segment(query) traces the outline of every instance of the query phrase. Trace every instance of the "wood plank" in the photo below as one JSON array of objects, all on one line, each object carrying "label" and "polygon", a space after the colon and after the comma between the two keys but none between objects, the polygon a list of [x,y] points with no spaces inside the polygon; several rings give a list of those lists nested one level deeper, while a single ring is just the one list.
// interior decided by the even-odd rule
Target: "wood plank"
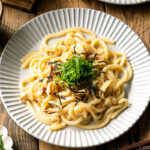
[{"label": "wood plank", "polygon": [[116,17],[124,22],[138,34],[146,45],[149,50],[150,50],[149,39],[150,41],[150,36],[148,36],[148,35],[150,31],[150,11],[149,6],[146,2],[145,4],[130,6],[119,6],[106,4],[106,12]]},{"label": "wood plank", "polygon": [[[3,104],[2,106],[2,102],[0,99],[0,124],[6,126],[8,129],[9,134],[12,138],[14,142],[14,144],[13,148],[16,150],[38,150],[38,140],[37,140],[28,134],[19,127],[10,117],[4,108]],[[29,20],[34,17],[34,15],[30,13],[28,13],[12,8],[5,6],[4,9],[4,17],[3,15],[2,25],[0,29],[0,49],[2,50],[10,37],[19,27]]]},{"label": "wood plank", "polygon": [[31,13],[23,12],[23,11],[13,8],[6,6],[4,8],[4,12],[2,22],[2,24],[0,28],[0,49],[2,50],[10,37],[16,30],[29,20],[33,18],[35,16]]},{"label": "wood plank", "polygon": [[[48,11],[50,11],[63,8],[88,8],[95,9],[99,10],[104,11],[104,7],[103,3],[99,2],[96,0],[65,0],[67,1],[61,0],[54,0],[56,1],[52,0],[50,1],[48,0],[44,0],[42,1],[38,1],[38,4],[36,10],[37,10],[36,15],[39,15]],[[43,143],[42,141],[39,141],[39,150],[67,150],[67,148],[64,148],[50,145],[50,144]],[[86,148],[86,150],[95,150],[95,148]],[[75,150],[71,148],[70,150]]]},{"label": "wood plank", "polygon": [[37,0],[39,1],[36,9],[37,11],[37,13],[35,14],[39,15],[48,11],[50,11],[63,8],[85,8],[96,9],[102,11],[104,11],[104,5],[103,3],[96,0],[64,0],[66,1],[62,0],[41,0],[43,1]]},{"label": "wood plank", "polygon": [[45,143],[46,142],[40,141],[39,142],[39,150],[64,150],[68,149],[68,148],[57,146]]},{"label": "wood plank", "polygon": [[[150,11],[149,6],[146,2],[145,4],[132,6],[119,6],[107,4],[105,6],[107,14],[108,13],[116,17],[124,22],[128,25],[138,34],[145,44],[148,49],[149,50],[150,50],[150,46],[149,44],[150,38],[149,34],[150,36]],[[121,149],[129,145],[133,144],[137,142],[146,140],[150,139],[150,122],[149,118],[150,110],[150,105],[149,105],[145,112],[137,123],[126,133],[114,141],[116,141],[116,147],[119,149]],[[108,143],[108,148],[110,144],[111,143]]]},{"label": "wood plank", "polygon": [[29,10],[31,10],[33,5],[35,1],[36,0],[2,0],[3,3],[9,5],[24,9]]},{"label": "wood plank", "polygon": [[3,6],[1,0],[0,3],[0,26],[1,24],[2,14],[3,10]]}]

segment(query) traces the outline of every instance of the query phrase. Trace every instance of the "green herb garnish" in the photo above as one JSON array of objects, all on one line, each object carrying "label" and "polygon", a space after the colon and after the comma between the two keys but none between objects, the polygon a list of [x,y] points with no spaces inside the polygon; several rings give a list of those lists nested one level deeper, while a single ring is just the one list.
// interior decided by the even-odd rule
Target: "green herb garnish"
[{"label": "green herb garnish", "polygon": [[80,83],[80,81],[89,80],[89,78],[96,78],[97,75],[93,68],[93,64],[92,66],[93,61],[92,59],[84,60],[82,57],[75,54],[73,54],[72,58],[68,59],[68,61],[64,63],[60,66],[59,65],[60,73],[60,78],[64,81],[71,85],[75,85]]},{"label": "green herb garnish", "polygon": [[0,135],[0,150],[5,150],[3,146],[2,135]]}]

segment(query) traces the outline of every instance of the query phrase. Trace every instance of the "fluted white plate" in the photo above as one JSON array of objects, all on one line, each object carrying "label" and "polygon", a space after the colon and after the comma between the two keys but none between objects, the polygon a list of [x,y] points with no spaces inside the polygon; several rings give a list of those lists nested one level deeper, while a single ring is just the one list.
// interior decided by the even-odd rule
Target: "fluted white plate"
[{"label": "fluted white plate", "polygon": [[120,5],[131,5],[138,4],[142,3],[149,2],[150,0],[98,0],[101,1],[108,3]]},{"label": "fluted white plate", "polygon": [[[1,60],[0,69],[0,87],[3,104],[10,115],[15,122],[28,133],[37,138],[46,142],[57,145],[68,147],[87,147],[102,144],[112,140],[119,136],[128,130],[139,118],[145,109],[148,104],[149,100],[150,78],[150,57],[147,49],[136,33],[132,30],[125,24],[119,20],[108,14],[96,10],[73,8],[68,9],[63,9],[49,12],[39,16],[33,19],[27,23],[16,32],[9,41],[6,46],[3,52]],[[130,62],[134,72],[134,75],[132,80],[126,87],[127,92],[126,96],[129,100],[130,106],[115,119],[110,122],[107,126],[101,129],[93,130],[85,130],[79,129],[75,127],[70,126],[62,130],[52,132],[48,130],[48,126],[42,123],[33,117],[29,110],[24,104],[20,103],[19,98],[20,93],[19,84],[20,80],[24,78],[28,74],[23,70],[21,68],[21,64],[20,59],[24,56],[29,52],[38,48],[43,37],[47,35],[52,33],[61,31],[65,29],[79,26],[91,30],[96,33],[97,37],[105,37],[116,41],[116,45],[111,47],[112,50],[123,51],[127,54],[127,57]]]}]

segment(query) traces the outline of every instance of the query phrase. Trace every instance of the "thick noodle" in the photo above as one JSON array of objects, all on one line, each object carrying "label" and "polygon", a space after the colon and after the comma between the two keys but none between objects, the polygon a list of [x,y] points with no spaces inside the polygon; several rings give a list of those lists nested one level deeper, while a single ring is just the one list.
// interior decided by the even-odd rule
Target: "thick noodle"
[{"label": "thick noodle", "polygon": [[[107,44],[114,44],[114,41],[109,39],[103,38],[97,38],[95,34],[92,31],[81,28],[77,27],[79,28],[74,28],[65,30],[61,32],[48,35],[42,40],[40,49],[30,53],[21,59],[23,69],[30,68],[30,75],[24,79],[22,81],[20,85],[22,93],[20,97],[20,101],[27,104],[27,105],[36,118],[46,124],[50,125],[50,130],[55,131],[64,128],[68,125],[72,125],[80,128],[87,129],[96,129],[101,128],[107,125],[110,121],[118,116],[122,111],[128,107],[128,99],[124,98],[125,94],[124,84],[132,78],[133,74],[132,69],[128,61],[125,53],[112,51],[108,48]],[[50,73],[54,70],[53,65],[47,64],[50,62],[57,62],[63,63],[73,56],[74,50],[78,56],[79,54],[85,60],[94,58],[93,64],[93,68],[102,72],[96,77],[97,78],[92,80],[92,84],[98,89],[97,95],[86,90],[86,88],[80,89],[77,93],[68,88],[64,87],[64,82],[57,80],[56,74],[54,71],[54,75],[56,78],[49,79]],[[55,46],[49,45],[48,40],[62,37],[56,42]],[[80,100],[82,96],[85,99]],[[89,123],[94,122],[91,124]]]}]

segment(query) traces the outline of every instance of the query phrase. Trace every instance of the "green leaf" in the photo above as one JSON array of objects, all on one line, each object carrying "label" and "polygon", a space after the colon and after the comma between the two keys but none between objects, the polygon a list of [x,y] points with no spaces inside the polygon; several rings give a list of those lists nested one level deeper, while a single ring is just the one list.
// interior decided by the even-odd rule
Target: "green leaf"
[{"label": "green leaf", "polygon": [[75,54],[73,54],[72,58],[71,58],[66,62],[62,64],[63,65],[59,67],[61,76],[61,79],[69,84],[74,85],[80,83],[81,79],[82,81],[84,80],[88,80],[90,78],[96,78],[97,74],[96,73],[93,69],[93,64],[92,66],[93,61],[92,59],[86,60],[85,61],[82,57]]},{"label": "green leaf", "polygon": [[0,135],[0,150],[5,150],[3,146],[2,135]]}]

